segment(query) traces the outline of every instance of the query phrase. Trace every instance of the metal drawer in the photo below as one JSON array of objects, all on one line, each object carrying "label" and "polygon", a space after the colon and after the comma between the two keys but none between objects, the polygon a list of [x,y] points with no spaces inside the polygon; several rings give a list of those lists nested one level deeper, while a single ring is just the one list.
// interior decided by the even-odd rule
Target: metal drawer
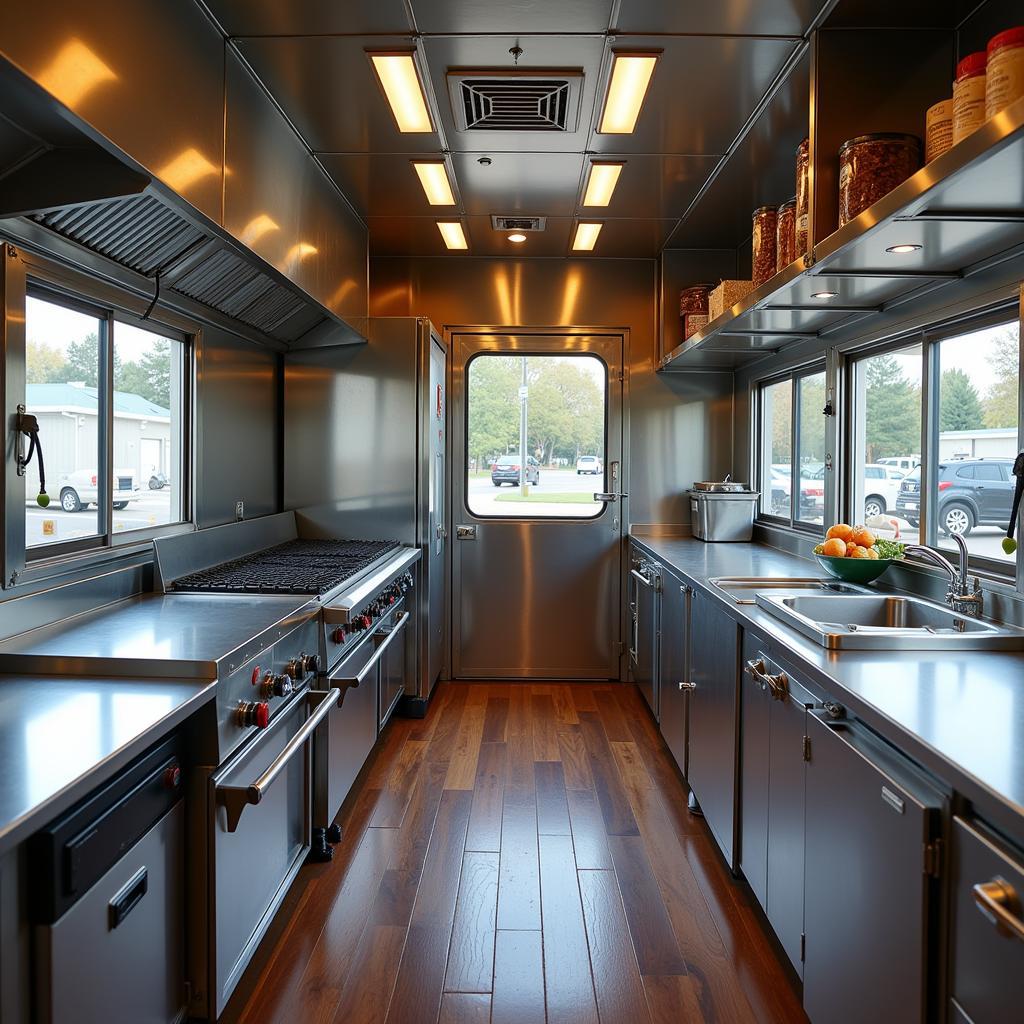
[{"label": "metal drawer", "polygon": [[[955,1009],[974,1024],[999,1024],[1019,1018],[1024,1002],[1024,855],[1010,849],[982,825],[971,823],[956,817],[953,830],[953,882],[952,995]],[[992,905],[1001,903],[1005,918]]]}]

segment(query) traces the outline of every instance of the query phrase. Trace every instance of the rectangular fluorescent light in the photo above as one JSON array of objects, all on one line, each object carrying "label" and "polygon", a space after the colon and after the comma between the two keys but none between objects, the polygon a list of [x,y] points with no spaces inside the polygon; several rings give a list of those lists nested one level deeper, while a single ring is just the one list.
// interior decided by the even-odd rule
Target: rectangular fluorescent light
[{"label": "rectangular fluorescent light", "polygon": [[450,250],[465,250],[469,248],[461,222],[457,221],[436,221],[437,225],[447,248]]},{"label": "rectangular fluorescent light", "polygon": [[583,207],[605,207],[609,205],[623,165],[622,163],[600,162],[592,162],[590,173],[583,201]]},{"label": "rectangular fluorescent light", "polygon": [[603,225],[599,222],[580,222],[577,226],[575,235],[572,246],[573,250],[578,251],[593,251],[599,234]]},{"label": "rectangular fluorescent light", "polygon": [[445,163],[441,161],[412,161],[429,204],[435,206],[448,206],[455,205],[455,199],[448,176]]},{"label": "rectangular fluorescent light", "polygon": [[629,134],[633,132],[658,58],[656,54],[647,53],[643,54],[615,53],[611,76],[599,130],[600,133],[615,134]]},{"label": "rectangular fluorescent light", "polygon": [[433,129],[424,94],[411,52],[399,53],[371,53],[370,57],[396,121],[399,131],[403,133],[429,133]]}]

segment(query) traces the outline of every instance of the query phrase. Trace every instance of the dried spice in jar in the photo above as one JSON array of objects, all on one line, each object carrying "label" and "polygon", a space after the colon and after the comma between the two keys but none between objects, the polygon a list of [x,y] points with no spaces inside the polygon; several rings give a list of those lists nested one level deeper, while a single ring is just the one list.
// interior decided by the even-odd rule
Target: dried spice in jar
[{"label": "dried spice in jar", "polygon": [[953,87],[953,145],[957,144],[976,130],[985,122],[986,96],[986,67],[987,57],[985,52],[980,51],[969,55],[959,62]]},{"label": "dried spice in jar", "polygon": [[796,216],[795,237],[797,253],[804,254],[808,249],[809,226],[809,139],[805,138],[798,147],[796,157]]},{"label": "dried spice in jar", "polygon": [[757,288],[771,278],[776,273],[776,258],[777,206],[762,206],[753,212],[753,243],[752,276],[754,287]]},{"label": "dried spice in jar", "polygon": [[953,101],[951,97],[932,105],[926,113],[926,129],[925,162],[929,163],[949,150],[953,144]]},{"label": "dried spice in jar", "polygon": [[679,310],[682,317],[688,314],[708,314],[709,295],[713,286],[710,284],[698,284],[681,290]]},{"label": "dried spice in jar", "polygon": [[875,133],[850,139],[843,143],[839,152],[839,227],[843,226],[910,177],[920,166],[921,143],[916,136],[899,133]]},{"label": "dried spice in jar", "polygon": [[797,201],[795,197],[779,206],[778,211],[776,235],[776,272],[780,272],[797,258],[796,233],[796,209]]},{"label": "dried spice in jar", "polygon": [[987,120],[1009,105],[1024,96],[1024,26],[1018,26],[999,33],[990,40],[987,47],[987,63],[985,97],[985,114]]}]

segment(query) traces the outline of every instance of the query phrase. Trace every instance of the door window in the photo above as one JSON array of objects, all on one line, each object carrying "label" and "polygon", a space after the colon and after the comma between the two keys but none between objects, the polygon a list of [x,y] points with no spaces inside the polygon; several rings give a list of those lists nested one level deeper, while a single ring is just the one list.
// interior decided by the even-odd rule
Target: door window
[{"label": "door window", "polygon": [[606,504],[593,496],[607,490],[606,429],[608,374],[605,362],[592,355],[514,355],[485,353],[475,356],[467,365],[466,498],[468,509],[474,516],[512,518],[592,518],[600,514]]}]

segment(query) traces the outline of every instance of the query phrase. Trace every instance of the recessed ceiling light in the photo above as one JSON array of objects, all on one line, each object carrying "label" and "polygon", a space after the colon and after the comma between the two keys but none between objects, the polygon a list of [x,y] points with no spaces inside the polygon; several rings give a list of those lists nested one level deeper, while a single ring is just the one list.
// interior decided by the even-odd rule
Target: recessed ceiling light
[{"label": "recessed ceiling light", "polygon": [[614,55],[611,75],[599,129],[599,133],[618,134],[628,134],[633,133],[658,57],[655,53],[620,53]]},{"label": "recessed ceiling light", "polygon": [[436,221],[437,225],[447,248],[450,250],[464,250],[469,248],[461,222],[457,221]]},{"label": "recessed ceiling light", "polygon": [[917,251],[921,249],[922,245],[918,244],[906,243],[887,247],[886,252],[894,254],[905,254]]},{"label": "recessed ceiling light", "polygon": [[573,250],[580,251],[593,251],[599,234],[603,225],[599,222],[580,222],[577,227],[572,246]]},{"label": "recessed ceiling light", "polygon": [[582,206],[589,207],[607,207],[610,202],[623,166],[622,162],[592,162]]},{"label": "recessed ceiling light", "polygon": [[829,299],[837,296],[838,292],[827,290],[812,293],[811,297],[817,299]]},{"label": "recessed ceiling light", "polygon": [[513,232],[507,236],[508,241],[515,243],[521,243],[525,242],[527,237],[524,233],[518,232]]},{"label": "recessed ceiling light", "polygon": [[371,53],[370,57],[396,121],[399,131],[403,133],[430,133],[433,129],[423,91],[411,51],[395,53]]},{"label": "recessed ceiling light", "polygon": [[433,161],[412,161],[429,204],[436,206],[446,206],[455,205],[455,200],[444,161],[440,160]]}]

